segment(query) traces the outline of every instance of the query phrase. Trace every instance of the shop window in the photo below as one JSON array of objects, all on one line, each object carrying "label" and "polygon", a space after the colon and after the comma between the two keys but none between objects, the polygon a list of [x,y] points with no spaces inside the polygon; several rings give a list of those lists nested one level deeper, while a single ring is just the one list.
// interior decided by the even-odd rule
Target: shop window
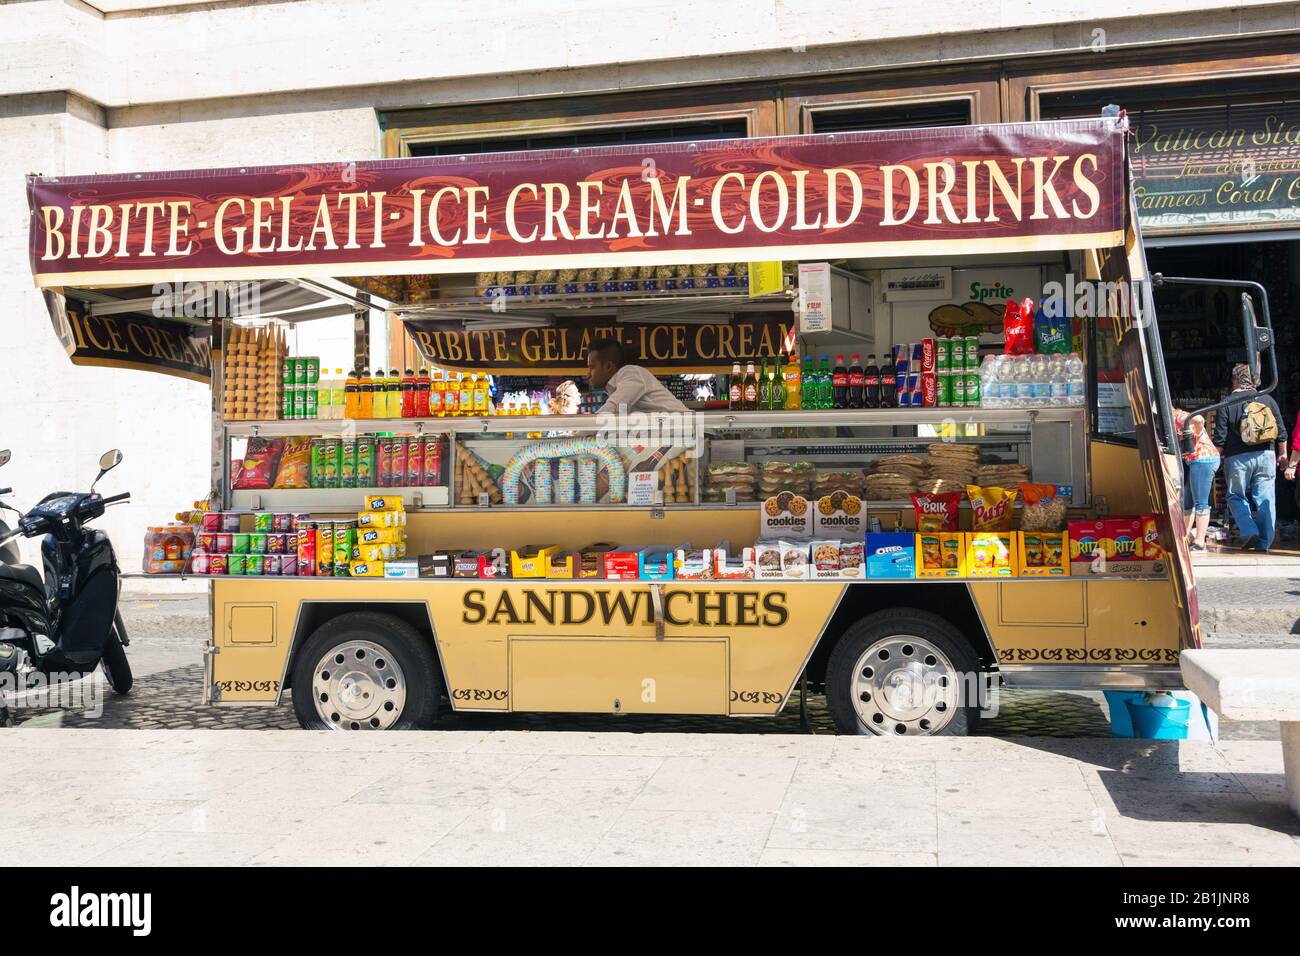
[{"label": "shop window", "polygon": [[411,142],[408,147],[411,156],[436,156],[462,154],[638,144],[684,142],[744,138],[748,135],[748,123],[742,116],[722,119],[679,123],[619,126],[467,140]]},{"label": "shop window", "polygon": [[864,107],[815,109],[810,112],[812,132],[821,134],[840,132],[924,128],[969,125],[971,121],[970,101],[962,99],[946,101]]},{"label": "shop window", "polygon": [[1089,322],[1092,332],[1090,364],[1094,371],[1096,432],[1099,437],[1130,442],[1137,441],[1132,411],[1124,388],[1124,379],[1114,327],[1110,321]]}]

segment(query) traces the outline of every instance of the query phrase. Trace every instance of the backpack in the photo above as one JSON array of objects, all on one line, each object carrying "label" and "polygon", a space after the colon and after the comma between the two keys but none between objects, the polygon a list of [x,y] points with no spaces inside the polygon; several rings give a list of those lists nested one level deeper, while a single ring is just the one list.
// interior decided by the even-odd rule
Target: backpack
[{"label": "backpack", "polygon": [[1240,437],[1244,444],[1250,446],[1274,442],[1278,437],[1278,426],[1271,408],[1263,402],[1251,401],[1246,406],[1239,424]]}]

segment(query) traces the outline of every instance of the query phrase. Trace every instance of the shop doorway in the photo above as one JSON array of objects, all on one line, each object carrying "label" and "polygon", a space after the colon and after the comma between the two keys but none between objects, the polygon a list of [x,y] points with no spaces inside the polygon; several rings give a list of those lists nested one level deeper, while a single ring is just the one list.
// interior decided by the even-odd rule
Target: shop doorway
[{"label": "shop doorway", "polygon": [[[1279,385],[1274,394],[1289,433],[1300,410],[1300,284],[1300,239],[1253,237],[1239,241],[1208,242],[1192,238],[1148,239],[1147,257],[1150,271],[1172,276],[1245,280],[1261,283],[1267,291],[1276,336]],[[1178,408],[1193,408],[1214,403],[1228,392],[1232,365],[1245,359],[1238,300],[1233,290],[1208,286],[1168,286],[1155,291],[1156,307],[1172,402]],[[1276,490],[1278,533],[1273,549],[1300,553],[1300,509],[1297,505],[1295,484],[1278,475]],[[1224,473],[1222,467],[1215,479],[1211,500],[1213,524],[1229,530]],[[1235,539],[1231,537],[1219,543],[1230,551]]]}]

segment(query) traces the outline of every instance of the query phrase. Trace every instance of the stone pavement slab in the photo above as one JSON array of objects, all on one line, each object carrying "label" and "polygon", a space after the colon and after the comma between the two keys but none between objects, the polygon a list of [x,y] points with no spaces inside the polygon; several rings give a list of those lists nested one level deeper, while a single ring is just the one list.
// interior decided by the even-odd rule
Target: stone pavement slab
[{"label": "stone pavement slab", "polygon": [[9,775],[0,795],[0,833],[12,864],[403,865],[833,865],[878,866],[981,865],[1300,865],[1300,827],[1281,791],[1282,752],[1276,741],[1179,742],[1048,738],[815,738],[780,735],[595,733],[457,730],[381,735],[263,731],[19,729],[3,732],[4,746],[29,772]]}]

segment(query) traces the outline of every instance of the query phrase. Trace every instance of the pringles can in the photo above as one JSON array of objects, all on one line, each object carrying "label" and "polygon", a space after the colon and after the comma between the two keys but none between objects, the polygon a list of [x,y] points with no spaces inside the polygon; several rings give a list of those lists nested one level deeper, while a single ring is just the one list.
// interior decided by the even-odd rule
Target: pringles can
[{"label": "pringles can", "polygon": [[315,553],[316,557],[316,576],[332,576],[333,572],[334,552],[334,523],[322,521],[317,524]]},{"label": "pringles can", "polygon": [[297,554],[297,572],[299,576],[314,576],[316,572],[316,556],[317,530],[316,523],[311,521],[299,521],[297,525]]}]

